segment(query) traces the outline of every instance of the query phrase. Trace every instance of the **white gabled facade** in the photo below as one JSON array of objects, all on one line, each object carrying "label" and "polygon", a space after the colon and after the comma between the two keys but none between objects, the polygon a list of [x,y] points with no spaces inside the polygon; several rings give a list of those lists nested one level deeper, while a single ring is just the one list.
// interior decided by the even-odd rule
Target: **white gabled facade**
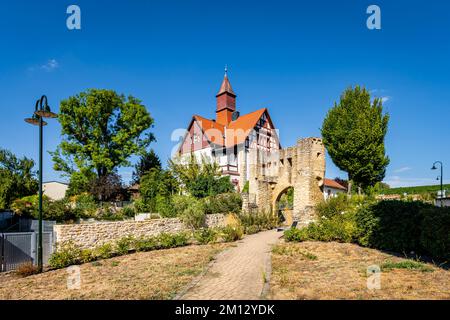
[{"label": "white gabled facade", "polygon": [[235,101],[236,97],[226,74],[217,97],[216,119],[208,119],[194,114],[178,152],[178,156],[181,156],[181,161],[185,161],[193,153],[199,161],[202,157],[218,163],[224,176],[230,176],[231,181],[241,190],[249,178],[249,167],[251,162],[249,158],[250,150],[257,150],[266,160],[263,166],[264,170],[276,170],[277,161],[270,161],[271,157],[278,152],[281,147],[279,142],[278,133],[273,124],[266,108],[241,116],[236,110]]}]

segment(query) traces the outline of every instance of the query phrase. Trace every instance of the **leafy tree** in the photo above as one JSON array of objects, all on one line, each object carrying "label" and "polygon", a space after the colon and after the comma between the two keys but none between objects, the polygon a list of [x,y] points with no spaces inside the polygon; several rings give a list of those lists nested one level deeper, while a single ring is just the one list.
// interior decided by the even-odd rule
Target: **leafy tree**
[{"label": "leafy tree", "polygon": [[179,159],[171,160],[169,162],[169,168],[187,191],[193,196],[197,198],[202,198],[228,192],[234,191],[234,186],[228,177],[222,177],[219,165],[215,161],[210,161],[204,157],[199,161],[197,159],[192,153],[185,163]]},{"label": "leafy tree", "polygon": [[160,191],[161,185],[161,171],[155,168],[151,169],[141,178],[141,182],[139,188],[140,195],[150,211],[155,213],[156,207],[156,198]]},{"label": "leafy tree", "polygon": [[145,152],[140,158],[140,159],[136,165],[133,174],[133,182],[135,183],[139,183],[142,176],[151,169],[156,168],[161,169],[161,163],[159,158],[152,148],[149,152]]},{"label": "leafy tree", "polygon": [[98,177],[90,181],[90,193],[100,201],[110,201],[115,200],[122,195],[123,190],[121,178],[117,173],[113,172],[105,176]]},{"label": "leafy tree", "polygon": [[146,174],[142,176],[139,189],[142,200],[144,202],[145,206],[148,211],[162,213],[169,216],[168,210],[170,206],[170,197],[176,193],[177,193],[179,188],[176,180],[168,170],[161,170],[158,168],[151,168]]},{"label": "leafy tree", "polygon": [[25,157],[20,159],[8,150],[0,149],[0,208],[4,209],[8,209],[13,201],[18,198],[35,194],[38,190],[38,182],[36,179],[36,174],[33,170],[34,165],[34,161]]},{"label": "leafy tree", "polygon": [[[52,201],[45,195],[43,197],[43,220],[54,220],[58,222],[65,222],[77,220],[79,218],[93,217],[97,208],[93,199],[88,202],[86,200],[89,196],[83,196],[84,199],[77,199],[75,203],[66,198],[60,200]],[[38,195],[34,195],[30,196],[27,196],[13,201],[11,208],[17,216],[29,218],[38,219],[39,215],[39,199]]]},{"label": "leafy tree", "polygon": [[389,163],[389,159],[385,154],[385,150],[384,141],[388,126],[389,116],[383,113],[382,100],[376,97],[371,103],[371,98],[369,92],[364,88],[357,86],[354,88],[350,88],[345,91],[341,97],[339,104],[335,104],[333,108],[329,110],[324,120],[321,130],[323,141],[331,158],[338,168],[348,173],[350,182],[354,181],[357,186],[365,189],[368,187],[373,186],[384,178],[386,168]]},{"label": "leafy tree", "polygon": [[70,179],[68,190],[67,189],[66,195],[69,196],[79,195],[83,193],[91,191],[90,190],[90,186],[92,181],[96,179],[96,174],[93,172],[89,170],[84,170],[80,171],[75,171],[71,174]]},{"label": "leafy tree", "polygon": [[61,134],[63,139],[56,151],[52,152],[55,170],[60,171],[70,175],[77,170],[83,174],[87,172],[94,172],[99,179],[107,178],[114,170],[121,166],[129,166],[129,157],[134,154],[143,154],[150,143],[154,140],[154,135],[148,131],[153,125],[153,120],[146,108],[139,99],[132,96],[125,97],[111,90],[90,89],[60,102],[60,114],[58,118],[62,128]]}]

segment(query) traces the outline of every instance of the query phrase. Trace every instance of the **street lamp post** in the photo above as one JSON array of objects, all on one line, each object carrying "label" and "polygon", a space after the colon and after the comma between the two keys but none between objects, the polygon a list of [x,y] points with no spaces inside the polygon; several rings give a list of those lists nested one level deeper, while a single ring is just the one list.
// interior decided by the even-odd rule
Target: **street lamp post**
[{"label": "street lamp post", "polygon": [[55,118],[58,116],[51,111],[47,101],[47,98],[44,94],[41,98],[36,101],[35,110],[31,118],[26,118],[25,121],[33,125],[39,126],[39,216],[38,218],[39,222],[38,227],[39,231],[38,236],[38,267],[40,273],[43,269],[43,240],[42,236],[43,230],[42,226],[43,208],[43,189],[42,185],[43,177],[43,126],[48,125],[42,118]]},{"label": "street lamp post", "polygon": [[436,165],[436,164],[440,164],[440,198],[441,207],[443,207],[443,196],[444,198],[443,189],[443,163],[440,161],[436,161],[431,169],[432,170],[437,170]]}]

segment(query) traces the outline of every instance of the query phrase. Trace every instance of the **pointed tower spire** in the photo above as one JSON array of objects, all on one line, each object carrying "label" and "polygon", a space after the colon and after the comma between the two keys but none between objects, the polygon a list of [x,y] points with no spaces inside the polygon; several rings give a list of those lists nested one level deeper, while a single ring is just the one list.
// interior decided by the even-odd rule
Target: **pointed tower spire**
[{"label": "pointed tower spire", "polygon": [[223,93],[227,92],[235,96],[236,96],[232,88],[227,75],[228,71],[228,69],[226,65],[225,67],[225,71],[224,78],[217,96]]},{"label": "pointed tower spire", "polygon": [[236,100],[236,95],[233,90],[230,83],[227,75],[228,71],[227,65],[225,67],[225,71],[224,78],[218,93],[216,96],[217,105],[216,112],[216,122],[225,126],[227,126],[231,121],[233,112],[236,110],[235,102]]}]

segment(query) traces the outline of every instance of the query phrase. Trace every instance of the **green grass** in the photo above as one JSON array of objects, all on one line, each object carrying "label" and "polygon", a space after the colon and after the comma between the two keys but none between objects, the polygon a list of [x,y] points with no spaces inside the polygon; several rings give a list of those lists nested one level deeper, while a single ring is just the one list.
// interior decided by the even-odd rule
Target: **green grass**
[{"label": "green grass", "polygon": [[432,268],[422,263],[415,261],[410,260],[407,260],[399,262],[394,262],[390,261],[383,263],[381,266],[382,271],[387,271],[395,269],[399,269],[416,270],[424,272],[432,272],[433,270]]},{"label": "green grass", "polygon": [[291,256],[300,255],[305,258],[309,260],[317,260],[318,258],[317,256],[312,253],[305,250],[301,250],[297,248],[293,247],[277,245],[272,248],[272,252],[276,254],[283,255]]},{"label": "green grass", "polygon": [[310,260],[317,260],[318,258],[317,256],[311,253],[306,251],[307,252],[298,252],[305,257]]},{"label": "green grass", "polygon": [[[379,193],[388,195],[395,194],[399,194],[401,195],[405,193],[410,194],[417,194],[432,193],[436,194],[437,191],[440,191],[440,185],[436,184],[438,185],[424,186],[405,187],[386,189],[383,190]],[[450,184],[446,184],[442,186],[444,190],[450,190]]]}]

